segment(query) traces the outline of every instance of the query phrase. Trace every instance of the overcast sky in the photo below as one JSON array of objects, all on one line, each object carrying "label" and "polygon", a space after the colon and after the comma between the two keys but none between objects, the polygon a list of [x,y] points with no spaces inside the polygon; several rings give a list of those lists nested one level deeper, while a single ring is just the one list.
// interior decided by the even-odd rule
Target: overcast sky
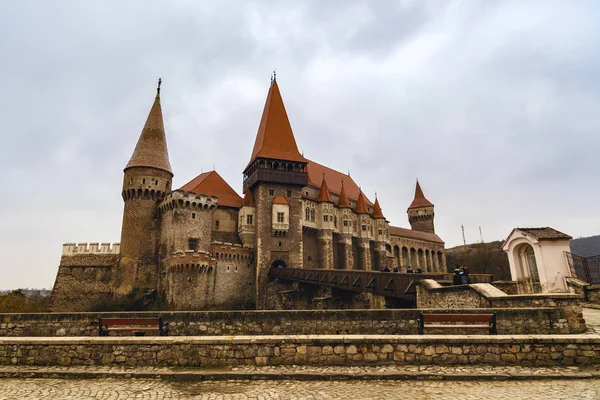
[{"label": "overcast sky", "polygon": [[461,223],[468,242],[479,241],[479,225],[486,241],[504,239],[514,226],[550,226],[576,237],[600,234],[600,4],[596,1],[245,1],[3,1],[0,14],[0,183],[4,193],[0,201],[0,288],[52,287],[64,242],[119,242],[123,204],[121,197],[122,171],[132,153],[153,100],[158,76],[163,77],[162,102],[175,187],[181,186],[204,170],[215,169],[241,194],[242,171],[249,160],[273,68],[277,69],[277,78],[299,148],[309,158],[350,174],[372,200],[377,190],[384,214],[394,225],[408,227],[406,209],[412,200],[417,176],[428,199],[435,204],[435,229],[449,248],[462,243]]}]

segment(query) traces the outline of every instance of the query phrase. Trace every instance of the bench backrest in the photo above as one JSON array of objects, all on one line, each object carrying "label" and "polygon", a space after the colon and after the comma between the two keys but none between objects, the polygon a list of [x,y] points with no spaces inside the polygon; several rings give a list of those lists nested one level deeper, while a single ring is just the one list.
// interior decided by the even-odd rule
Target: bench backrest
[{"label": "bench backrest", "polygon": [[475,323],[478,322],[491,323],[493,320],[494,314],[422,314],[423,322],[471,322]]},{"label": "bench backrest", "polygon": [[100,318],[99,321],[102,326],[113,326],[117,325],[122,326],[143,326],[154,325],[158,326],[160,323],[160,318]]}]

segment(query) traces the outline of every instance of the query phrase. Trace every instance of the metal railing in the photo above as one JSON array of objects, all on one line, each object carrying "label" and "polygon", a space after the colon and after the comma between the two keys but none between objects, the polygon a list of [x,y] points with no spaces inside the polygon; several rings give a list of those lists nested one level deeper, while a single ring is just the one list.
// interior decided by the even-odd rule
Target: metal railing
[{"label": "metal railing", "polygon": [[570,269],[573,271],[577,278],[582,280],[590,284],[600,284],[600,255],[585,257],[568,252],[565,252]]}]

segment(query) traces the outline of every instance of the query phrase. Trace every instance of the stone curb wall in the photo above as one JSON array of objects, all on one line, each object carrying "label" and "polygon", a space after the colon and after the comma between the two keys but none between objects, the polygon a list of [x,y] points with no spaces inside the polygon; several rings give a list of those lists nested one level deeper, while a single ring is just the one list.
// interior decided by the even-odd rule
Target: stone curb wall
[{"label": "stone curb wall", "polygon": [[511,364],[542,366],[600,364],[600,336],[552,335],[475,336],[461,335],[444,336],[358,335],[317,335],[289,336],[272,336],[189,337],[67,338],[0,338],[0,365],[32,365],[55,366],[99,365],[122,366],[200,366],[271,365],[358,365],[415,364]]},{"label": "stone curb wall", "polygon": [[[383,334],[404,335],[417,334],[417,319],[421,311],[433,313],[497,313],[498,334],[558,334],[581,333],[585,331],[585,325],[569,323],[569,317],[563,309],[555,307],[536,307],[538,308],[488,309],[429,309],[425,310],[409,309],[371,310],[233,311],[163,312],[87,313],[6,314],[0,314],[0,337],[35,336],[98,336],[98,317],[140,318],[162,315],[164,321],[169,323],[169,336],[177,336],[231,335],[312,334]],[[458,333],[472,333],[467,330]]]}]

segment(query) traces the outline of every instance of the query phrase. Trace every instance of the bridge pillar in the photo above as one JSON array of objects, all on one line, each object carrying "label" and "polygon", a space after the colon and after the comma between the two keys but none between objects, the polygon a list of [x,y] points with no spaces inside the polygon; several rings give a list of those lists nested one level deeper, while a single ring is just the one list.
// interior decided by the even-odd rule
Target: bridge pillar
[{"label": "bridge pillar", "polygon": [[[385,242],[381,241],[376,241],[375,244],[375,252],[377,253],[377,257],[378,265],[373,265],[375,269],[380,270],[388,265],[387,264],[387,257],[385,245]],[[371,260],[373,264],[375,263],[375,260]]]},{"label": "bridge pillar", "polygon": [[329,229],[324,229],[319,231],[318,238],[318,267],[324,269],[333,269],[333,231]]},{"label": "bridge pillar", "polygon": [[360,238],[359,245],[359,264],[358,269],[364,270],[368,271],[372,269],[372,263],[370,249],[370,242],[369,238]]},{"label": "bridge pillar", "polygon": [[352,234],[339,234],[338,245],[342,247],[343,254],[340,254],[339,259],[340,269],[345,269],[349,270],[354,269],[354,260],[352,244]]}]

